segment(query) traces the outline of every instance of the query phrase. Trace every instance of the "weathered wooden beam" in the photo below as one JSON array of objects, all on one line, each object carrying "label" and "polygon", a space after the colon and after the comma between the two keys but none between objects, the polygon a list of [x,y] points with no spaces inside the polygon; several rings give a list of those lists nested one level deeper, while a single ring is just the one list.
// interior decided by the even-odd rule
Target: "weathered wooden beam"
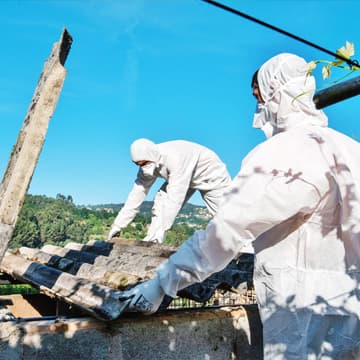
[{"label": "weathered wooden beam", "polygon": [[321,109],[336,103],[342,101],[360,94],[360,76],[354,78],[332,86],[320,91],[315,94],[313,100],[315,104],[317,109]]},{"label": "weathered wooden beam", "polygon": [[0,188],[0,262],[6,250],[14,229],[17,218],[21,208],[40,154],[48,127],[49,121],[54,111],[65,79],[66,73],[64,65],[72,43],[72,38],[65,28],[58,43],[54,44],[49,58],[45,63],[17,140],[9,160]]}]

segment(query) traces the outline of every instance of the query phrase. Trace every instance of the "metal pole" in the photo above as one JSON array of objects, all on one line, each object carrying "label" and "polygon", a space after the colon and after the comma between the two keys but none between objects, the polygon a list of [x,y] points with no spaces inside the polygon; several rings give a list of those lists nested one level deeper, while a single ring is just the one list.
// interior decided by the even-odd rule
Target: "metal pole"
[{"label": "metal pole", "polygon": [[336,103],[355,96],[360,94],[360,76],[351,79],[325,89],[318,92],[314,95],[313,100],[315,104],[317,109],[321,109]]}]

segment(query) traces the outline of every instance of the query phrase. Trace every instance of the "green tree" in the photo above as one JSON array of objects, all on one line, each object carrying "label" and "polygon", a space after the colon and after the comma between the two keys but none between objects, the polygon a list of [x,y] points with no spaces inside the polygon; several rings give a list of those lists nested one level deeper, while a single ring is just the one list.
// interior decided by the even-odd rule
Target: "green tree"
[{"label": "green tree", "polygon": [[179,246],[193,234],[195,230],[194,228],[190,227],[185,223],[181,224],[174,224],[172,228],[167,232],[165,243],[170,244],[175,246]]},{"label": "green tree", "polygon": [[76,224],[75,222],[71,224],[66,228],[66,242],[73,242],[86,243],[89,239],[89,233],[88,235],[89,230],[89,226],[85,223],[77,222]]},{"label": "green tree", "polygon": [[[90,239],[105,239],[118,210],[123,205],[117,204],[94,206],[90,208],[78,207],[74,205],[70,195],[57,194],[56,199],[40,195],[32,195],[28,194],[22,208],[9,246],[13,248],[24,246],[38,248],[47,243],[62,246],[71,241],[85,243]],[[168,233],[166,243],[178,245],[191,236],[195,229],[202,228],[208,220],[204,214],[204,208],[188,204],[181,211],[187,216],[179,217],[173,227]],[[142,240],[147,234],[147,227],[151,220],[152,202],[145,202],[145,205],[129,226],[122,230],[121,234],[123,238]]]},{"label": "green tree", "polygon": [[38,248],[42,245],[39,225],[38,220],[34,212],[31,208],[24,208],[20,214],[18,220],[16,224],[12,238],[9,244],[9,248],[15,248],[25,246],[34,248]]}]

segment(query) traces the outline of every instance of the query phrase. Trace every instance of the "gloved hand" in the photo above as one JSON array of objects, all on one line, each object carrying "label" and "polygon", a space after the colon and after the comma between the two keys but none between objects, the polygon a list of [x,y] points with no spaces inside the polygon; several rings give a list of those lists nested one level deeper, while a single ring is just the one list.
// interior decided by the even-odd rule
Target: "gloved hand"
[{"label": "gloved hand", "polygon": [[115,225],[112,225],[111,229],[108,234],[108,240],[110,240],[121,231],[121,228]]},{"label": "gloved hand", "polygon": [[123,292],[119,297],[119,300],[131,299],[130,303],[128,307],[129,310],[135,310],[144,313],[145,315],[149,315],[154,313],[157,311],[161,304],[165,295],[163,290],[160,285],[158,277],[157,276],[152,279],[145,282],[135,287],[128,291]]},{"label": "gloved hand", "polygon": [[158,231],[154,234],[152,234],[148,233],[148,234],[142,241],[158,243],[160,244],[163,243],[166,237],[166,232],[164,231]]},{"label": "gloved hand", "polygon": [[158,241],[155,237],[151,235],[147,235],[146,237],[142,239],[142,241],[149,242],[154,242],[158,243]]}]

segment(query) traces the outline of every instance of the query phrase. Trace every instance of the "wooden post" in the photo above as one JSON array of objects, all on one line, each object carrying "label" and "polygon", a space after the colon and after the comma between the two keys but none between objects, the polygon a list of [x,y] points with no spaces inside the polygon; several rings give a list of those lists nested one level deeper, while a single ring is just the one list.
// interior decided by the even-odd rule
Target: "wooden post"
[{"label": "wooden post", "polygon": [[6,250],[14,229],[17,218],[22,206],[43,145],[48,127],[49,121],[55,109],[66,75],[66,71],[64,65],[72,43],[72,38],[65,28],[58,43],[54,44],[49,58],[45,63],[32,99],[26,115],[16,143],[13,150],[0,186],[0,262]]}]

